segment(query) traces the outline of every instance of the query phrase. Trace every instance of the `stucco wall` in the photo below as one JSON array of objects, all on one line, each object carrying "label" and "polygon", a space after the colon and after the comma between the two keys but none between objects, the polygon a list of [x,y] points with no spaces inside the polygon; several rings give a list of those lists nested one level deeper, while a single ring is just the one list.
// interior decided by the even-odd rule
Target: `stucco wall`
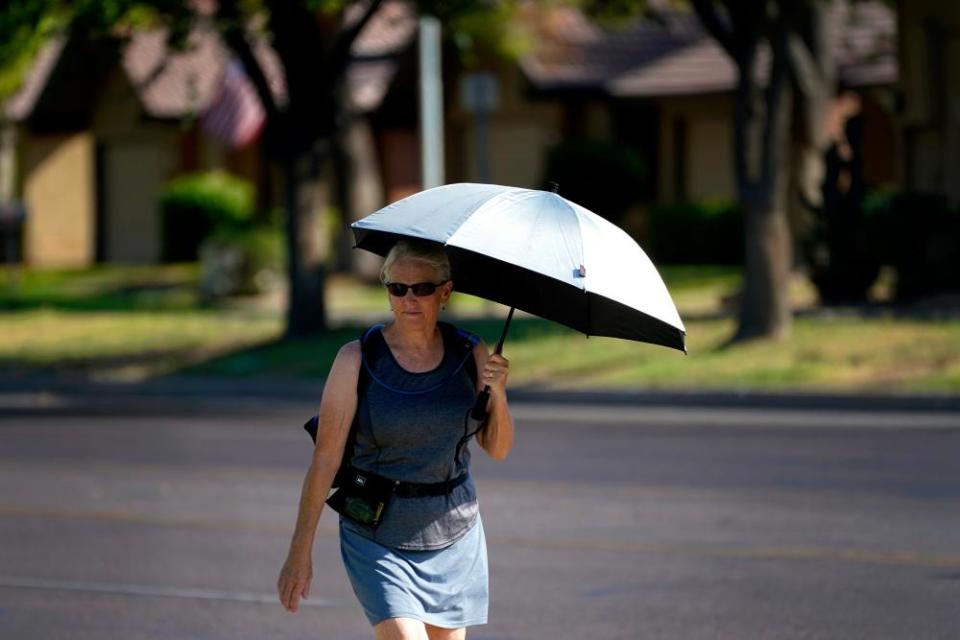
[{"label": "stucco wall", "polygon": [[[535,121],[500,119],[493,123],[489,137],[490,181],[494,183],[515,186],[533,188],[540,186],[546,149],[554,140],[553,133],[542,124]],[[473,158],[473,136],[471,136],[469,150]],[[471,167],[476,176],[475,162],[471,162]]]},{"label": "stucco wall", "polygon": [[138,100],[125,76],[118,69],[111,77],[97,105],[92,126],[100,146],[101,196],[99,207],[104,233],[104,259],[116,263],[153,263],[161,258],[161,224],[159,200],[166,182],[177,168],[179,128],[177,124],[145,120]]},{"label": "stucco wall", "polygon": [[[498,100],[496,107],[489,116],[487,139],[488,180],[494,183],[524,187],[538,187],[542,181],[546,148],[558,141],[562,122],[562,108],[557,102],[532,100],[527,96],[523,78],[516,65],[502,64],[496,71]],[[458,94],[449,112],[449,126],[454,130],[448,141],[448,152],[462,156],[451,163],[463,175],[456,178],[468,181],[478,180],[481,174],[478,164],[477,146],[478,142],[477,130],[473,114],[468,112]],[[601,120],[606,117],[605,110],[591,116]]]},{"label": "stucco wall", "polygon": [[[718,198],[735,198],[735,188],[731,126],[732,120],[732,105],[729,96],[663,98],[661,102],[661,113],[659,167],[659,195],[662,202],[677,201],[683,194],[688,201]],[[684,173],[684,194],[679,193],[677,171],[678,138],[675,125],[678,121],[685,130]]]},{"label": "stucco wall", "polygon": [[24,197],[29,212],[24,231],[24,260],[29,265],[43,267],[81,267],[91,265],[95,257],[95,203],[94,142],[90,133],[24,136],[21,155]]}]

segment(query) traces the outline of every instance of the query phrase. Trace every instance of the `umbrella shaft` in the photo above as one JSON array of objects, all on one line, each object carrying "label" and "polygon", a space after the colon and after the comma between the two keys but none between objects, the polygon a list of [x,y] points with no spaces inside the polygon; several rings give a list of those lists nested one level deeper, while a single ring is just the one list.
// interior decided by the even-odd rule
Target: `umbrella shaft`
[{"label": "umbrella shaft", "polygon": [[[485,385],[483,391],[479,394],[474,406],[471,411],[471,416],[476,420],[481,422],[486,419],[487,415],[486,408],[490,395],[490,385]],[[503,346],[515,308],[511,307],[501,335],[494,353],[499,355],[502,351]]]},{"label": "umbrella shaft", "polygon": [[498,355],[502,353],[503,346],[509,327],[511,321],[516,307],[511,307],[509,312],[501,335],[496,347],[495,352]]}]

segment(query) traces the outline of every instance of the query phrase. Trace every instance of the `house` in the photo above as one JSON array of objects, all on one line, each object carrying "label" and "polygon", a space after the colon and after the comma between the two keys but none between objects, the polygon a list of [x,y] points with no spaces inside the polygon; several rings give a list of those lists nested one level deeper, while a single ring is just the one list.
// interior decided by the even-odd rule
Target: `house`
[{"label": "house", "polygon": [[[736,80],[733,65],[691,14],[671,10],[662,2],[649,2],[656,14],[619,29],[600,28],[574,7],[531,8],[522,16],[537,46],[517,61],[491,61],[482,69],[465,69],[449,44],[444,52],[446,182],[483,181],[527,187],[543,186],[545,151],[567,137],[578,136],[616,141],[639,151],[652,173],[644,196],[650,203],[735,197],[732,163],[732,94]],[[136,34],[116,65],[112,52],[71,51],[72,43],[53,43],[42,53],[22,90],[6,107],[17,129],[21,192],[30,210],[25,241],[27,263],[39,265],[85,265],[94,262],[156,262],[160,255],[158,197],[167,179],[185,171],[219,166],[255,181],[263,205],[278,201],[274,180],[257,143],[231,151],[203,134],[195,119],[214,98],[230,56],[214,31],[196,30],[190,51],[174,54],[164,51],[163,33]],[[351,220],[420,189],[417,74],[416,17],[405,2],[387,1],[356,42],[348,75],[353,117],[344,137],[348,171],[339,203]],[[876,185],[898,181],[892,87],[896,80],[895,15],[880,2],[851,5],[837,57],[842,85],[858,93],[869,132],[866,175]],[[277,98],[283,100],[282,78],[269,46],[256,47]]]},{"label": "house", "polygon": [[898,88],[899,119],[903,151],[899,158],[903,186],[907,189],[947,194],[953,206],[960,204],[960,79],[953,66],[960,58],[960,42],[955,35],[960,27],[960,8],[955,3],[941,0],[913,0],[898,3],[899,61],[902,72]]},{"label": "house", "polygon": [[[717,43],[704,30],[695,15],[669,9],[669,3],[651,2],[655,18],[638,20],[624,28],[603,30],[574,9],[555,11],[548,20],[540,21],[539,49],[520,63],[524,72],[537,93],[546,98],[565,96],[563,122],[576,124],[576,133],[612,138],[640,148],[654,174],[648,198],[660,202],[735,197],[735,181],[732,158],[733,93],[737,80],[735,66]],[[897,182],[895,127],[893,117],[893,86],[897,79],[895,14],[880,2],[855,3],[834,18],[840,23],[839,49],[833,54],[838,66],[838,85],[859,94],[866,122],[867,180],[880,186]],[[756,73],[762,82],[770,57],[762,50]]]},{"label": "house", "polygon": [[[24,262],[38,266],[85,266],[96,262],[153,263],[161,258],[160,194],[169,178],[194,170],[220,168],[254,181],[263,207],[278,201],[275,179],[263,158],[260,139],[235,150],[204,134],[198,118],[217,95],[231,56],[213,28],[200,25],[190,34],[188,50],[181,52],[168,51],[164,31],[137,32],[120,52],[110,46],[60,40],[50,42],[39,55],[20,90],[4,106],[9,124],[4,139],[5,166],[16,165],[13,190],[25,201],[28,213],[22,240]],[[378,13],[354,44],[354,58],[346,78],[354,113],[360,116],[378,108],[397,66],[396,53],[409,45],[416,25],[415,17],[395,4]],[[379,207],[383,199],[375,163],[369,159],[373,143],[361,117],[346,136],[354,157],[367,159],[354,175],[359,206]],[[285,100],[281,69],[274,53],[264,42],[255,46],[255,53],[267,73],[272,92],[280,103]],[[388,135],[383,145],[388,154],[393,145]]]}]

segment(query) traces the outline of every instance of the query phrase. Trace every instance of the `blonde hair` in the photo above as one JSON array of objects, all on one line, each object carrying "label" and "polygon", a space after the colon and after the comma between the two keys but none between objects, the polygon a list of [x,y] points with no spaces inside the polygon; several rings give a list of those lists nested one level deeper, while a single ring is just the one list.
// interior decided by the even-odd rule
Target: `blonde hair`
[{"label": "blonde hair", "polygon": [[380,271],[380,281],[386,285],[388,272],[397,261],[403,259],[420,261],[432,267],[437,273],[440,280],[446,281],[451,279],[451,269],[449,259],[442,246],[431,242],[409,239],[400,239],[389,251]]}]

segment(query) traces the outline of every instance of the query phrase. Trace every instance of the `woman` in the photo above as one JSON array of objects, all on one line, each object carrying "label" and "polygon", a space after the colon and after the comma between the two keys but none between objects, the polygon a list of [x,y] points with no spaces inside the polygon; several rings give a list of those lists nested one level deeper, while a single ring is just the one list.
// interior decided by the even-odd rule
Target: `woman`
[{"label": "woman", "polygon": [[[469,474],[469,448],[465,446],[466,415],[482,387],[490,385],[487,423],[476,435],[477,442],[493,459],[504,460],[512,447],[514,426],[505,395],[509,362],[499,354],[488,355],[484,341],[437,320],[453,292],[449,261],[440,247],[402,239],[388,254],[381,271],[393,316],[391,323],[370,328],[361,339],[345,344],[335,358],[321,399],[314,457],[305,479],[296,528],[278,583],[279,597],[286,610],[297,612],[299,597],[308,597],[312,576],[312,542],[324,502],[342,461],[352,423],[357,422],[350,461],[356,469],[413,485],[434,487],[446,480],[441,495],[392,496],[377,528],[340,515],[341,553],[349,579],[378,640],[442,640],[466,638],[466,627],[487,622],[488,584],[486,544],[473,481]],[[464,348],[464,335],[473,339]]]}]

